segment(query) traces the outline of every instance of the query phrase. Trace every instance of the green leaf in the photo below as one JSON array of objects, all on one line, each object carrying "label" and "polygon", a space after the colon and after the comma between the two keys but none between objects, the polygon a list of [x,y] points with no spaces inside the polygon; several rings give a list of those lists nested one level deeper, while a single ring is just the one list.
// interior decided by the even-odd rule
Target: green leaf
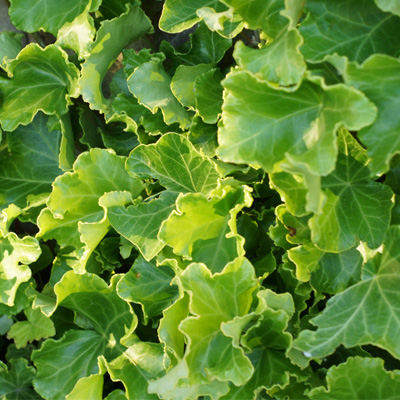
[{"label": "green leaf", "polygon": [[365,93],[368,97],[378,107],[378,115],[376,121],[370,126],[361,130],[358,134],[361,140],[368,149],[368,153],[372,160],[369,166],[372,174],[377,175],[386,172],[389,168],[390,159],[396,154],[400,153],[400,142],[399,138],[400,126],[400,116],[396,111],[399,106],[400,85],[396,78],[400,72],[400,60],[384,55],[377,54],[370,57],[360,66],[355,63],[349,63],[345,72],[345,81]]},{"label": "green leaf", "polygon": [[151,32],[152,26],[149,19],[138,6],[127,6],[127,11],[119,17],[112,20],[103,22],[97,33],[96,39],[91,48],[90,53],[83,65],[79,85],[84,100],[90,104],[91,108],[106,113],[110,105],[110,100],[105,99],[102,93],[102,83],[108,70],[113,64],[122,50],[128,45],[134,41],[140,38],[143,34]]},{"label": "green leaf", "polygon": [[29,366],[27,360],[23,358],[10,359],[11,368],[8,370],[4,363],[0,363],[0,395],[2,399],[23,400],[28,400],[37,398],[37,395],[32,388],[32,380],[34,379],[36,371],[33,367]]},{"label": "green leaf", "polygon": [[200,23],[195,32],[189,35],[190,39],[190,43],[185,43],[176,49],[168,42],[164,41],[160,44],[160,49],[166,56],[171,63],[176,68],[179,64],[188,65],[207,64],[218,63],[223,57],[225,53],[232,45],[232,41],[223,37],[217,33],[210,31],[204,23]]},{"label": "green leaf", "polygon": [[400,358],[399,326],[396,322],[400,319],[399,309],[400,299],[397,288],[400,283],[400,262],[398,250],[398,245],[400,238],[400,226],[390,227],[383,248],[382,254],[378,253],[364,268],[364,279],[340,293],[331,298],[323,312],[311,321],[318,327],[316,331],[304,330],[294,342],[294,347],[303,352],[307,357],[320,358],[332,353],[341,344],[349,348],[359,345],[372,344],[387,350],[395,357]]},{"label": "green leaf", "polygon": [[165,191],[159,197],[150,201],[132,205],[126,208],[121,206],[113,206],[108,209],[108,218],[111,225],[115,230],[126,238],[138,248],[145,259],[149,261],[159,253],[165,245],[163,242],[158,239],[158,235],[162,222],[167,219],[170,214],[175,208],[175,202],[177,197],[177,193]]},{"label": "green leaf", "polygon": [[164,366],[163,362],[164,354],[160,343],[138,342],[129,347],[123,354],[114,360],[107,364],[108,371],[113,381],[121,381],[124,385],[128,398],[134,400],[142,400],[159,399],[158,396],[148,393],[148,383],[161,375],[164,370]]},{"label": "green leaf", "polygon": [[289,212],[297,216],[307,215],[306,205],[307,203],[307,194],[308,190],[305,184],[303,176],[294,175],[286,172],[278,172],[276,173],[270,174],[270,181],[274,189],[278,191]]},{"label": "green leaf", "polygon": [[43,49],[36,44],[32,43],[23,48],[16,59],[10,62],[7,69],[10,79],[0,79],[0,88],[3,92],[3,102],[0,108],[0,121],[4,130],[13,131],[19,124],[26,125],[31,122],[38,111],[42,111],[46,114],[55,114],[60,117],[68,111],[68,105],[72,103],[71,98],[78,97],[79,93],[77,84],[78,70],[73,64],[69,62],[67,54],[59,47],[55,45],[50,45]]},{"label": "green leaf", "polygon": [[165,71],[161,63],[147,62],[136,68],[132,75],[128,79],[128,85],[129,89],[137,98],[140,104],[145,105],[154,115],[159,108],[162,111],[165,123],[169,125],[173,123],[178,123],[183,130],[190,126],[190,113],[184,109],[172,92],[170,86],[171,82],[171,78]]},{"label": "green leaf", "polygon": [[170,133],[162,136],[156,144],[146,145],[139,146],[132,151],[127,162],[127,168],[130,173],[143,179],[148,179],[151,177],[159,180],[162,185],[172,192],[191,193],[189,192],[209,194],[216,187],[219,176],[214,163],[208,158],[201,155],[185,137],[174,133]]},{"label": "green leaf", "polygon": [[262,167],[268,172],[274,172],[274,165],[289,157],[291,161],[305,164],[307,169],[314,174],[326,174],[333,170],[336,157],[335,131],[342,124],[352,130],[356,130],[372,123],[376,115],[375,106],[361,93],[350,87],[340,84],[329,87],[321,83],[322,87],[305,80],[297,91],[289,93],[273,89],[245,71],[235,71],[228,74],[223,83],[225,90],[222,118],[219,130],[219,146],[216,154],[225,162],[244,163]]},{"label": "green leaf", "polygon": [[11,0],[10,17],[13,23],[18,29],[29,32],[35,32],[41,30],[47,31],[57,35],[57,31],[67,22],[71,22],[73,20],[84,11],[86,7],[90,4],[91,0],[85,0],[77,2],[74,0],[66,0],[61,4],[53,0],[32,0],[29,4],[21,0]]},{"label": "green leaf", "polygon": [[57,34],[57,39],[56,43],[63,48],[68,48],[74,50],[75,52],[81,60],[88,57],[90,53],[90,48],[95,36],[96,32],[93,19],[88,12],[90,4],[90,0],[85,10],[72,21],[64,24]]},{"label": "green leaf", "polygon": [[238,13],[244,20],[248,28],[253,30],[262,29],[270,38],[275,38],[284,30],[288,23],[287,19],[279,13],[284,9],[285,5],[284,0],[275,0],[269,1],[267,5],[263,0],[249,0],[245,1],[239,0],[223,0],[224,3],[232,7],[236,13]]},{"label": "green leaf", "polygon": [[[57,178],[53,184],[53,190],[48,201],[48,207],[41,212],[37,223],[40,228],[38,236],[45,240],[56,239],[61,246],[73,246],[78,249],[82,248],[83,244],[80,239],[80,231],[85,226],[89,229],[89,223],[101,222],[106,212],[98,201],[104,193],[122,190],[127,191],[126,196],[136,197],[142,190],[142,185],[140,181],[129,176],[124,167],[125,158],[116,156],[113,150],[91,149],[90,152],[82,153],[75,162],[73,172],[69,172]],[[107,232],[108,228],[104,226],[103,235]],[[94,231],[98,228],[93,226]]]},{"label": "green leaf", "polygon": [[239,67],[250,72],[258,78],[271,84],[289,87],[293,89],[297,88],[307,68],[302,55],[299,50],[300,45],[304,42],[297,29],[292,29],[286,31],[269,45],[260,49],[254,49],[246,47],[242,42],[238,42],[235,47],[234,56]]},{"label": "green leaf", "polygon": [[87,326],[92,329],[82,331],[70,330],[58,341],[50,339],[46,340],[41,347],[32,354],[32,359],[37,367],[38,372],[35,381],[35,388],[44,398],[53,400],[64,399],[66,395],[70,393],[79,379],[99,372],[97,358],[102,355],[107,361],[111,361],[123,353],[126,348],[120,343],[124,336],[128,337],[136,326],[137,320],[129,305],[117,295],[115,288],[120,277],[116,276],[111,282],[110,287],[97,275],[87,273],[78,275],[70,271],[65,273],[61,281],[54,287],[58,305],[73,310],[82,321],[86,321]]},{"label": "green leaf", "polygon": [[[212,124],[217,122],[221,113],[221,108],[223,101],[222,95],[223,91],[222,84],[221,86],[222,75],[219,69],[215,68],[203,73],[196,78],[194,84],[195,106],[199,115],[200,115],[204,122],[208,124]],[[191,128],[193,128],[193,124]]]},{"label": "green leaf", "polygon": [[387,399],[396,399],[400,390],[400,370],[388,371],[384,369],[384,359],[376,358],[349,357],[346,362],[336,366],[332,366],[328,371],[326,379],[328,388],[322,387],[315,388],[308,393],[309,399],[328,400],[357,398],[358,399],[366,398]]},{"label": "green leaf", "polygon": [[44,398],[50,400],[62,400],[71,392],[80,378],[98,373],[97,357],[102,355],[105,349],[105,343],[103,338],[96,332],[92,330],[69,330],[60,340],[56,341],[49,339],[45,341],[39,350],[35,350],[32,354],[32,359],[38,371],[34,384],[35,390]]},{"label": "green leaf", "polygon": [[156,317],[161,315],[163,310],[169,306],[178,297],[178,289],[176,285],[172,285],[172,280],[175,276],[173,270],[168,266],[156,266],[155,262],[149,262],[140,257],[138,257],[127,274],[125,274],[118,284],[117,291],[120,297],[127,301],[138,303],[142,305],[145,321],[147,324],[148,319]]},{"label": "green leaf", "polygon": [[254,368],[255,372],[249,381],[244,386],[237,386],[231,385],[230,391],[219,400],[239,400],[260,398],[256,396],[265,389],[273,390],[274,389],[287,387],[290,383],[290,377],[293,376],[299,377],[302,373],[299,367],[293,365],[283,352],[266,348],[259,348],[252,351],[248,356],[251,361]]},{"label": "green leaf", "polygon": [[171,90],[174,95],[182,105],[194,110],[196,109],[196,105],[195,82],[197,77],[211,69],[213,65],[211,64],[201,64],[194,66],[190,66],[180,65],[177,69],[172,79],[170,86],[171,86]]},{"label": "green leaf", "polygon": [[31,270],[27,265],[37,260],[41,254],[41,250],[38,242],[34,237],[26,236],[20,239],[15,233],[11,232],[4,237],[0,239],[0,302],[9,306],[13,306],[18,288],[23,282],[27,282],[31,276]]},{"label": "green leaf", "polygon": [[27,199],[29,195],[39,194],[51,191],[51,184],[58,175],[62,173],[58,166],[59,160],[58,154],[60,145],[60,132],[56,131],[50,132],[47,127],[48,118],[40,112],[29,125],[19,127],[11,134],[7,134],[7,149],[0,151],[0,192],[2,198],[0,202],[1,206],[3,207],[13,203],[20,207],[25,207],[27,204]]},{"label": "green leaf", "polygon": [[296,264],[296,276],[301,281],[309,281],[312,286],[317,292],[334,294],[340,292],[359,281],[361,277],[361,267],[363,260],[361,254],[354,248],[337,254],[324,252],[313,246],[305,245],[288,250],[289,259]]},{"label": "green leaf", "polygon": [[159,26],[161,30],[171,33],[175,33],[183,31],[190,28],[200,20],[196,13],[198,9],[205,7],[212,7],[215,9],[219,3],[219,0],[167,0],[164,5],[162,14],[159,22]]},{"label": "green leaf", "polygon": [[304,44],[301,50],[307,60],[314,62],[322,61],[327,55],[335,53],[341,56],[346,56],[349,60],[361,62],[374,53],[383,53],[397,57],[400,53],[400,44],[396,41],[387,40],[387,38],[397,36],[400,17],[384,12],[378,8],[373,0],[342,0],[333,2],[328,0],[311,0],[306,3],[305,10],[308,14],[306,19],[302,22],[299,28],[300,32],[304,38]]},{"label": "green leaf", "polygon": [[50,318],[45,315],[38,309],[27,308],[24,311],[28,321],[23,321],[17,322],[12,326],[7,335],[9,339],[14,339],[16,348],[18,349],[26,346],[28,342],[30,343],[35,340],[39,340],[43,338],[47,338],[55,335],[56,331],[53,323]]},{"label": "green leaf", "polygon": [[251,198],[246,188],[235,189],[228,186],[219,193],[214,195],[210,199],[202,194],[188,194],[179,196],[176,203],[177,211],[173,211],[167,220],[162,224],[159,236],[166,244],[172,247],[175,253],[191,259],[196,262],[203,262],[214,272],[220,272],[228,262],[243,254],[243,239],[237,234],[236,223],[236,217],[241,208],[250,206]]},{"label": "green leaf", "polygon": [[21,42],[23,38],[23,34],[14,32],[9,32],[5,31],[0,33],[0,68],[7,70],[7,65],[9,61],[15,59],[22,48]]},{"label": "green leaf", "polygon": [[190,295],[189,309],[193,316],[187,318],[179,326],[180,330],[186,335],[188,342],[185,357],[193,383],[207,383],[211,377],[224,381],[228,380],[237,385],[242,385],[249,380],[254,370],[252,365],[242,350],[232,337],[226,337],[221,329],[221,323],[232,321],[236,317],[245,316],[249,311],[252,300],[252,294],[258,285],[254,275],[254,270],[251,264],[244,258],[240,258],[227,265],[221,274],[211,275],[210,271],[202,264],[193,264],[186,269],[180,278],[182,289]]},{"label": "green leaf", "polygon": [[373,181],[369,177],[369,169],[350,156],[339,154],[335,171],[321,180],[321,186],[327,198],[321,214],[313,216],[310,221],[310,226],[312,233],[312,241],[323,250],[333,252],[340,252],[358,245],[359,240],[366,242],[370,248],[377,248],[382,242],[390,221],[390,211],[393,205],[391,198],[393,194],[391,190],[386,186]]}]

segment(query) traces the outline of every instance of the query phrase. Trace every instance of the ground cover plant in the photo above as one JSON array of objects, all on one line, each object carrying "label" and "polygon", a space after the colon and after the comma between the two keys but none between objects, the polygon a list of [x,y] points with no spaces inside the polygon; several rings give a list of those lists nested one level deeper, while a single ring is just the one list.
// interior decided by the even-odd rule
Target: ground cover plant
[{"label": "ground cover plant", "polygon": [[68,0],[10,0],[8,14],[17,31],[0,32],[0,208],[0,399],[119,399],[400,399],[400,6],[397,0],[168,0],[164,1]]}]

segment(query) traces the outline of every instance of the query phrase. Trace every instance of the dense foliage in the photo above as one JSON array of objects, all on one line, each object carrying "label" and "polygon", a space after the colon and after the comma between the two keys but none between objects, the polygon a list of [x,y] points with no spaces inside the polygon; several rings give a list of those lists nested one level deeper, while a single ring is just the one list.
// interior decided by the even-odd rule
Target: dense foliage
[{"label": "dense foliage", "polygon": [[137,0],[10,0],[9,18],[20,32],[0,32],[0,121],[2,132],[0,160],[0,398],[61,400],[142,399],[400,399],[400,155],[400,2],[392,0],[145,0],[141,6]]}]

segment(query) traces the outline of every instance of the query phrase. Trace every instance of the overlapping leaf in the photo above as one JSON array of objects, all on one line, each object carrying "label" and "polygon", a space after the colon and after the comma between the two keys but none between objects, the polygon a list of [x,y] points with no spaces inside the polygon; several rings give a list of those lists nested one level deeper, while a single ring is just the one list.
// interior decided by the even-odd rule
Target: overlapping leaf
[{"label": "overlapping leaf", "polygon": [[287,93],[275,90],[245,71],[230,72],[224,82],[225,92],[221,125],[219,131],[219,148],[217,153],[221,159],[228,162],[243,163],[259,166],[270,172],[274,171],[274,166],[290,154],[290,159],[302,162],[315,174],[325,174],[333,170],[336,157],[335,131],[342,123],[350,129],[359,129],[372,123],[376,115],[376,108],[362,93],[344,85],[322,86],[306,81],[294,93]]},{"label": "overlapping leaf", "polygon": [[196,262],[203,262],[214,272],[220,272],[226,264],[239,256],[243,255],[243,239],[237,234],[236,223],[236,216],[242,208],[251,204],[251,198],[246,188],[233,188],[229,186],[222,189],[216,190],[210,200],[204,194],[188,194],[179,196],[176,203],[176,210],[163,222],[159,235],[160,239],[173,248],[175,253],[191,259]]},{"label": "overlapping leaf", "polygon": [[388,187],[370,180],[368,168],[349,155],[339,154],[336,169],[332,174],[322,178],[321,184],[326,196],[326,201],[321,214],[313,216],[310,221],[313,242],[324,251],[338,252],[346,250],[357,245],[359,240],[366,242],[370,248],[377,248],[382,242],[390,221],[390,211],[393,205],[391,200],[392,192]]},{"label": "overlapping leaf", "polygon": [[173,270],[168,266],[161,266],[157,267],[154,262],[147,262],[142,258],[138,258],[133,265],[130,270],[120,281],[117,289],[119,296],[128,301],[142,304],[144,314],[146,319],[155,317],[161,315],[163,310],[169,306],[176,298],[178,294],[178,289],[176,285],[172,285],[172,280],[174,276]]},{"label": "overlapping leaf", "polygon": [[90,54],[83,65],[79,85],[83,97],[91,106],[91,108],[102,111],[104,113],[108,112],[109,101],[104,98],[101,85],[107,72],[118,56],[121,51],[129,44],[144,34],[151,31],[152,27],[148,18],[138,6],[128,7],[127,12],[112,20],[104,22],[97,33],[96,39],[91,48]]},{"label": "overlapping leaf", "polygon": [[31,356],[38,370],[34,384],[36,391],[47,399],[62,399],[71,392],[78,380],[83,377],[95,374],[99,371],[97,358],[103,355],[107,361],[111,361],[122,354],[126,349],[121,343],[121,339],[135,328],[137,320],[129,305],[117,295],[115,288],[119,278],[115,277],[109,287],[100,277],[93,274],[86,274],[78,275],[71,271],[65,274],[62,279],[55,287],[58,305],[71,309],[77,314],[89,329],[81,330],[70,330],[59,340],[49,339]]},{"label": "overlapping leaf", "polygon": [[115,206],[108,209],[110,222],[115,229],[138,247],[145,258],[150,261],[166,244],[158,239],[158,233],[162,223],[175,208],[175,202],[179,193],[202,193],[207,194],[216,187],[219,175],[213,162],[197,152],[189,140],[180,135],[171,133],[163,136],[156,144],[139,146],[132,151],[127,161],[127,168],[130,173],[143,179],[153,178],[158,179],[160,183],[166,187],[167,191],[161,192],[160,196],[150,201],[127,207],[129,208]]},{"label": "overlapping leaf", "polygon": [[369,154],[372,159],[370,169],[373,174],[382,174],[388,170],[390,159],[396,154],[400,152],[399,134],[400,130],[400,118],[397,110],[399,106],[398,101],[400,89],[397,79],[400,69],[400,64],[399,60],[385,55],[376,54],[369,58],[360,66],[355,63],[349,63],[345,73],[345,78],[348,83],[365,93],[368,97],[378,108],[378,115],[376,121],[370,126],[363,129],[359,132],[359,137],[366,146]]},{"label": "overlapping leaf", "polygon": [[332,353],[336,347],[342,344],[347,347],[366,344],[373,344],[385,349],[396,357],[400,357],[400,344],[397,339],[399,334],[399,326],[397,322],[400,318],[398,306],[400,300],[397,289],[400,282],[399,274],[400,268],[399,254],[397,250],[400,237],[400,230],[398,225],[389,229],[384,245],[382,255],[378,253],[364,268],[364,279],[330,299],[324,311],[312,321],[318,327],[316,331],[304,330],[293,345],[308,357],[319,358]]},{"label": "overlapping leaf", "polygon": [[74,172],[67,173],[57,178],[53,185],[53,190],[48,202],[48,207],[39,215],[38,224],[40,231],[38,236],[46,239],[55,238],[61,246],[72,246],[79,250],[85,242],[92,251],[109,230],[109,223],[105,216],[105,209],[113,205],[129,203],[131,196],[135,198],[142,190],[142,185],[140,181],[129,176],[124,167],[125,158],[117,156],[111,150],[92,149],[88,152],[80,155],[74,165]]}]

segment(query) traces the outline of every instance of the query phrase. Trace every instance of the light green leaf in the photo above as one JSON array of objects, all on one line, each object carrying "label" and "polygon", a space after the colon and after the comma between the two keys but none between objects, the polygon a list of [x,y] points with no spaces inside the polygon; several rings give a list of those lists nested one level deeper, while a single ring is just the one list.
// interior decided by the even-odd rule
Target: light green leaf
[{"label": "light green leaf", "polygon": [[79,93],[77,84],[78,70],[73,64],[69,62],[67,54],[59,47],[55,45],[50,45],[43,49],[36,44],[31,43],[20,52],[17,58],[9,63],[7,69],[10,79],[0,79],[0,88],[3,92],[3,102],[0,108],[0,121],[3,129],[7,131],[13,131],[19,124],[26,125],[30,123],[38,111],[42,111],[46,114],[54,114],[61,116],[66,113],[72,97],[78,97]]},{"label": "light green leaf", "polygon": [[72,21],[70,22],[66,22],[58,32],[56,44],[64,48],[73,49],[81,60],[88,57],[90,53],[90,48],[95,36],[96,30],[94,26],[94,22],[88,11],[89,10],[90,2],[89,3],[85,10]]},{"label": "light green leaf", "polygon": [[204,383],[195,383],[187,382],[187,379],[189,371],[185,359],[181,359],[177,365],[168,371],[166,375],[149,383],[148,388],[149,393],[154,393],[158,395],[158,397],[167,400],[196,400],[201,396],[209,396],[212,398],[217,399],[228,392],[229,388],[228,384],[215,379],[213,381]]},{"label": "light green leaf", "polygon": [[219,62],[223,57],[225,53],[232,45],[232,40],[223,37],[217,33],[210,31],[204,23],[200,23],[193,34],[189,34],[190,42],[184,44],[176,49],[167,41],[163,41],[160,46],[160,50],[164,53],[171,64],[175,68],[182,64],[185,65],[210,64]]},{"label": "light green leaf", "polygon": [[288,254],[291,261],[296,264],[296,277],[301,281],[309,281],[312,286],[317,292],[334,294],[340,292],[359,281],[361,276],[362,255],[354,248],[337,254],[324,252],[315,247],[308,245],[304,245],[289,250]]},{"label": "light green leaf", "polygon": [[214,66],[211,64],[200,64],[195,66],[190,66],[180,65],[177,69],[172,79],[171,84],[171,88],[172,92],[182,105],[194,110],[195,112],[196,106],[196,102],[195,83],[196,79],[202,74],[210,70]]},{"label": "light green leaf", "polygon": [[66,400],[79,400],[83,399],[88,400],[102,400],[103,387],[104,379],[102,374],[95,374],[87,377],[83,377],[79,379],[79,380],[71,392],[66,396]]},{"label": "light green leaf", "polygon": [[263,0],[249,0],[245,1],[241,0],[223,0],[223,2],[233,8],[233,10],[241,16],[245,22],[248,28],[254,30],[261,29],[270,37],[274,39],[284,30],[288,23],[288,20],[280,14],[280,11],[284,10],[285,6],[284,0],[272,0],[267,3]]},{"label": "light green leaf", "polygon": [[169,125],[173,123],[179,123],[181,129],[187,129],[190,125],[190,113],[184,109],[172,92],[170,86],[171,82],[171,78],[165,71],[162,63],[148,62],[136,68],[132,75],[128,79],[128,85],[129,89],[137,98],[140,104],[145,105],[154,115],[159,108],[162,111],[165,123]]},{"label": "light green leaf", "polygon": [[341,0],[333,2],[329,0],[311,0],[306,2],[305,10],[308,14],[306,19],[300,24],[299,30],[305,40],[301,50],[307,60],[314,62],[323,61],[324,57],[330,54],[336,53],[341,56],[346,56],[349,60],[361,62],[374,53],[383,53],[397,57],[400,53],[400,45],[398,41],[387,40],[387,38],[396,36],[398,32],[398,26],[400,22],[400,17],[384,12],[378,8],[373,0]]},{"label": "light green leaf", "polygon": [[107,364],[107,369],[113,381],[121,381],[125,387],[128,399],[133,400],[142,400],[159,399],[158,396],[148,393],[148,383],[161,375],[164,370],[164,366],[163,362],[164,354],[160,343],[138,342],[129,347],[122,355]]},{"label": "light green leaf", "polygon": [[304,42],[297,29],[292,29],[286,31],[269,45],[260,49],[253,49],[245,46],[240,40],[235,47],[234,57],[241,69],[249,71],[258,78],[273,85],[278,85],[288,87],[293,90],[298,87],[305,72],[306,66],[302,55],[299,50],[300,45]]},{"label": "light green leaf", "polygon": [[167,219],[170,214],[175,208],[175,203],[177,196],[176,192],[163,191],[159,197],[150,201],[132,205],[126,208],[121,206],[113,206],[108,209],[108,219],[111,225],[115,230],[126,238],[138,248],[145,259],[149,261],[159,253],[165,245],[163,242],[158,239],[158,235],[162,222]]},{"label": "light green leaf", "polygon": [[383,252],[368,262],[364,269],[364,279],[340,293],[332,297],[328,302],[326,307],[322,313],[311,321],[318,327],[316,331],[304,330],[294,342],[293,347],[303,352],[307,357],[320,358],[332,353],[341,344],[349,348],[359,345],[372,344],[387,350],[395,357],[400,358],[399,326],[398,321],[400,317],[399,311],[400,297],[397,289],[400,283],[400,261],[398,249],[398,245],[400,238],[400,226],[395,226],[390,228],[383,246]]},{"label": "light green leaf", "polygon": [[121,343],[124,337],[131,334],[137,323],[137,319],[128,304],[117,295],[115,288],[120,276],[114,276],[109,287],[101,278],[94,274],[83,274],[77,275],[72,271],[65,273],[61,281],[55,285],[54,289],[58,305],[73,310],[81,320],[86,322],[92,329],[83,331],[69,330],[58,342],[51,339],[46,340],[41,347],[32,354],[32,359],[37,367],[38,373],[34,385],[36,389],[44,398],[53,400],[64,399],[66,395],[70,393],[79,379],[99,372],[97,358],[102,355],[107,361],[111,361],[123,353],[126,349]]},{"label": "light green leaf", "polygon": [[303,163],[315,175],[328,173],[333,170],[337,152],[335,133],[338,127],[343,124],[354,131],[372,123],[376,115],[376,108],[362,93],[342,84],[327,86],[321,82],[319,86],[306,80],[297,91],[289,93],[273,89],[245,71],[235,71],[228,74],[223,83],[225,90],[222,118],[219,130],[219,147],[216,152],[224,162],[245,163],[262,167],[268,172],[273,172],[275,164],[290,156],[290,160]]},{"label": "light green leaf", "polygon": [[289,212],[297,216],[307,215],[306,206],[307,202],[306,198],[308,190],[305,184],[303,176],[291,174],[286,172],[278,172],[269,175],[271,186],[278,191]]},{"label": "light green leaf", "polygon": [[[200,75],[196,78],[194,86],[195,104],[197,111],[205,123],[210,124],[216,123],[221,113],[221,108],[223,101],[222,95],[223,91],[221,83],[223,76],[219,69],[215,68]],[[193,130],[193,124],[191,128]]]},{"label": "light green leaf", "polygon": [[110,105],[110,100],[105,99],[103,95],[101,86],[107,72],[117,58],[120,53],[127,45],[140,38],[143,34],[151,32],[152,28],[150,20],[138,6],[132,6],[127,8],[127,12],[112,20],[103,22],[97,33],[96,39],[91,48],[90,53],[82,67],[82,71],[79,83],[80,89],[84,100],[90,104],[91,108],[106,113]]},{"label": "light green leaf", "polygon": [[249,207],[252,202],[247,187],[235,189],[228,186],[219,193],[214,195],[210,199],[202,194],[188,194],[179,196],[176,203],[177,211],[173,211],[167,220],[163,222],[159,235],[160,239],[173,248],[175,253],[191,259],[196,262],[203,262],[214,272],[220,272],[228,262],[243,254],[243,239],[237,234],[236,223],[236,216],[243,207]]},{"label": "light green leaf", "polygon": [[388,12],[392,12],[392,13],[397,15],[400,16],[400,4],[395,0],[375,0],[376,5],[382,10]]},{"label": "light green leaf", "polygon": [[179,324],[188,316],[189,310],[189,296],[186,294],[178,299],[170,306],[166,308],[163,313],[163,317],[160,321],[160,324],[158,330],[159,340],[165,345],[165,352],[172,361],[183,359],[184,353],[185,342],[184,335],[179,329]]},{"label": "light green leaf", "polygon": [[400,141],[399,137],[400,129],[400,116],[397,111],[400,105],[399,99],[400,91],[400,83],[396,80],[400,72],[400,60],[385,55],[375,54],[369,58],[360,66],[355,63],[349,63],[344,75],[347,83],[355,87],[365,93],[368,97],[378,108],[378,115],[376,121],[370,126],[361,130],[358,134],[361,140],[368,149],[368,153],[372,160],[369,167],[373,175],[377,175],[386,172],[389,168],[390,159],[396,154],[400,153]]},{"label": "light green leaf", "polygon": [[14,32],[4,31],[0,33],[0,68],[7,70],[7,65],[9,61],[15,59],[22,48],[22,44],[23,34]]},{"label": "light green leaf", "polygon": [[175,275],[172,269],[168,266],[156,266],[155,262],[149,262],[139,257],[118,284],[117,291],[120,297],[127,301],[138,303],[142,305],[145,322],[152,318],[156,317],[161,315],[163,310],[169,306],[178,297],[178,289],[176,285],[172,285],[172,280]]},{"label": "light green leaf", "polygon": [[387,371],[384,367],[384,360],[377,358],[350,357],[343,363],[336,366],[332,366],[328,371],[326,379],[328,388],[322,387],[315,388],[308,393],[308,397],[313,400],[371,399],[396,399],[400,391],[400,370]]},{"label": "light green leaf", "polygon": [[195,383],[207,383],[213,378],[223,381],[230,381],[237,385],[242,385],[249,380],[254,371],[252,364],[244,354],[243,349],[238,346],[232,338],[225,336],[221,330],[221,323],[231,321],[236,317],[241,317],[248,314],[252,300],[252,294],[258,285],[252,265],[245,258],[238,258],[224,268],[223,272],[212,276],[209,270],[202,264],[191,264],[179,278],[183,289],[190,297],[189,309],[193,316],[186,319],[180,324],[179,329],[187,336],[188,340],[185,357],[189,370],[191,381]]},{"label": "light green leaf", "polygon": [[170,33],[175,33],[183,31],[195,25],[200,19],[196,13],[198,9],[205,7],[210,7],[217,9],[220,0],[167,0],[164,5],[162,14],[159,23],[160,29]]},{"label": "light green leaf", "polygon": [[9,12],[11,20],[18,29],[29,32],[35,32],[41,30],[57,35],[57,31],[67,22],[71,22],[84,11],[86,7],[90,4],[91,0],[84,0],[77,2],[74,0],[64,0],[61,5],[59,2],[52,0],[33,0],[27,4],[24,0],[11,0],[11,6]]},{"label": "light green leaf", "polygon": [[9,399],[16,400],[30,400],[38,397],[32,388],[32,380],[34,379],[36,371],[33,367],[29,366],[27,360],[23,358],[10,359],[11,368],[8,370],[6,366],[0,361],[0,397],[5,400]]},{"label": "light green leaf", "polygon": [[147,179],[151,177],[159,180],[162,185],[172,192],[191,193],[189,192],[209,194],[216,187],[219,176],[214,163],[208,158],[200,154],[193,146],[190,141],[183,136],[175,133],[164,134],[156,144],[139,146],[132,151],[127,162],[127,168],[130,173],[143,179]]},{"label": "light green leaf", "polygon": [[28,236],[20,238],[14,233],[10,232],[4,237],[0,239],[0,302],[9,306],[13,306],[15,298],[18,288],[23,282],[27,282],[31,276],[31,270],[27,265],[37,260],[41,254],[41,250],[38,242],[35,238]]},{"label": "light green leaf", "polygon": [[111,150],[91,149],[90,152],[82,153],[75,162],[73,172],[69,172],[57,178],[53,184],[53,190],[48,202],[48,208],[42,211],[38,220],[39,231],[38,236],[46,240],[51,238],[56,239],[61,246],[73,246],[78,249],[83,246],[78,228],[79,224],[101,222],[105,212],[99,201],[100,197],[105,193],[115,191],[128,191],[134,198],[142,191],[142,183],[137,179],[130,177],[124,168],[125,158],[117,156]]},{"label": "light green leaf", "polygon": [[233,38],[239,34],[243,29],[244,24],[243,20],[239,14],[234,13],[232,8],[228,8],[226,11],[216,12],[213,8],[209,7],[204,7],[197,10],[197,15],[204,21],[207,26],[211,31],[215,31],[224,37],[229,39]]},{"label": "light green leaf", "polygon": [[310,226],[312,233],[312,240],[320,249],[331,252],[341,252],[357,245],[360,240],[367,243],[370,248],[377,248],[382,242],[390,221],[390,211],[393,206],[391,199],[393,192],[386,186],[373,181],[369,177],[369,169],[350,156],[339,154],[336,169],[329,175],[322,178],[321,185],[323,190],[327,197],[321,214],[313,216],[310,221]]},{"label": "light green leaf", "polygon": [[7,135],[7,149],[0,151],[0,187],[1,199],[0,204],[3,207],[12,203],[24,208],[27,204],[27,196],[34,194],[39,194],[51,191],[51,184],[58,175],[62,173],[58,166],[58,155],[60,144],[60,132],[56,131],[50,132],[47,128],[47,122],[48,118],[39,112],[30,125],[18,127],[13,133]]},{"label": "light green leaf", "polygon": [[17,349],[26,346],[28,342],[30,343],[35,340],[39,340],[43,338],[47,338],[55,335],[56,331],[53,323],[50,318],[45,315],[38,309],[27,308],[24,311],[28,321],[23,321],[17,322],[12,326],[7,335],[8,338],[14,340]]}]

